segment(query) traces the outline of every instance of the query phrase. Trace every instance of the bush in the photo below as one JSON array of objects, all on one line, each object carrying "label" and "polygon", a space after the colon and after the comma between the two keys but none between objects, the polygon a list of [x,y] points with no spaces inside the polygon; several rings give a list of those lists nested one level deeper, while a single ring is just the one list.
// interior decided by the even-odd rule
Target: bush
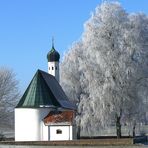
[{"label": "bush", "polygon": [[5,137],[3,133],[0,133],[0,141],[4,141],[5,139]]}]

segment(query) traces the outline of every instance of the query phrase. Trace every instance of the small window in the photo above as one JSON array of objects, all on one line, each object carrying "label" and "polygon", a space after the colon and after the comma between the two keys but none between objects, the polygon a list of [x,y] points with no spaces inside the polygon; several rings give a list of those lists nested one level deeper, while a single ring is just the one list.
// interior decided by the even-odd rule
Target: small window
[{"label": "small window", "polygon": [[57,70],[57,65],[55,69]]},{"label": "small window", "polygon": [[62,134],[62,130],[58,129],[56,130],[56,134]]},{"label": "small window", "polygon": [[54,70],[54,67],[52,67],[52,70]]},{"label": "small window", "polygon": [[50,66],[49,69],[50,71]]}]

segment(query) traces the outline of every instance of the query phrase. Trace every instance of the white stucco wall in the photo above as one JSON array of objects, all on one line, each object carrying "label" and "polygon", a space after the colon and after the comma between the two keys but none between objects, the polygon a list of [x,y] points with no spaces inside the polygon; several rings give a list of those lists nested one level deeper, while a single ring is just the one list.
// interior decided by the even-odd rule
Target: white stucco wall
[{"label": "white stucco wall", "polygon": [[70,126],[70,140],[73,140],[73,128],[74,127]]},{"label": "white stucco wall", "polygon": [[[49,139],[50,141],[54,141],[59,140],[57,141],[64,140],[72,140],[73,139],[72,126],[68,125],[50,125],[49,128]],[[61,130],[63,132],[61,134],[57,134],[57,130]]]},{"label": "white stucco wall", "polygon": [[48,126],[45,126],[44,122],[42,122],[42,141],[48,141],[49,140],[48,137],[49,133],[48,132]]},{"label": "white stucco wall", "polygon": [[59,83],[59,62],[48,62],[48,73],[54,76],[55,76],[56,79]]},{"label": "white stucco wall", "polygon": [[15,111],[15,141],[35,141],[44,140],[48,140],[48,132],[45,131],[49,129],[43,124],[42,119],[49,113],[50,109],[48,108],[40,108],[36,109],[28,108],[16,108]]}]

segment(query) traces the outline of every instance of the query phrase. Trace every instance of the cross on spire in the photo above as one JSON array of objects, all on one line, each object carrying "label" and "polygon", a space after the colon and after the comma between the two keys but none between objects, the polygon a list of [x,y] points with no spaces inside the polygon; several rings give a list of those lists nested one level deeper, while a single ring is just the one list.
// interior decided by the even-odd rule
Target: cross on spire
[{"label": "cross on spire", "polygon": [[54,48],[54,37],[52,37],[52,48]]}]

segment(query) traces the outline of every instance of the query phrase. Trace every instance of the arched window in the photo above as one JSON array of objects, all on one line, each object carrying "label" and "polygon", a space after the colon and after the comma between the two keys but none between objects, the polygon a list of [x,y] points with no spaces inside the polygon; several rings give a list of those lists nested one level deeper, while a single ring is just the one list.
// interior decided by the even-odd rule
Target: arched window
[{"label": "arched window", "polygon": [[61,129],[57,129],[56,132],[56,134],[62,134],[62,130]]},{"label": "arched window", "polygon": [[57,70],[57,65],[55,69]]},{"label": "arched window", "polygon": [[54,70],[54,67],[52,67],[52,70]]},{"label": "arched window", "polygon": [[50,66],[49,69],[50,71]]}]

